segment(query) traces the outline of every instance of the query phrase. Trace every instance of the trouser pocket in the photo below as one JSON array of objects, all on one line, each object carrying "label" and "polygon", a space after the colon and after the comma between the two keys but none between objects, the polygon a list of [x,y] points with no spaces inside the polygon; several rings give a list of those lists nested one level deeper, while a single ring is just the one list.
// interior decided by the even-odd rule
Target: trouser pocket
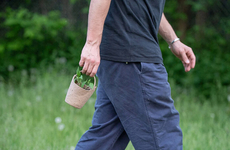
[{"label": "trouser pocket", "polygon": [[142,71],[142,63],[140,62],[134,62],[133,65],[135,69],[138,73],[141,73]]}]

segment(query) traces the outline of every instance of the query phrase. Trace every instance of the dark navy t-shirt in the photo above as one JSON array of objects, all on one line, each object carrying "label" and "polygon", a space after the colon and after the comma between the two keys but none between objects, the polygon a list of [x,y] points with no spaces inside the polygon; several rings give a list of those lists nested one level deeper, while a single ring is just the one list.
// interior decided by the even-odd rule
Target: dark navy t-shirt
[{"label": "dark navy t-shirt", "polygon": [[145,62],[162,63],[162,56],[157,37],[160,22],[162,14],[164,8],[165,0],[112,0],[108,14],[105,21],[103,33],[102,40],[100,47],[100,51],[101,59],[114,61],[127,62]]}]

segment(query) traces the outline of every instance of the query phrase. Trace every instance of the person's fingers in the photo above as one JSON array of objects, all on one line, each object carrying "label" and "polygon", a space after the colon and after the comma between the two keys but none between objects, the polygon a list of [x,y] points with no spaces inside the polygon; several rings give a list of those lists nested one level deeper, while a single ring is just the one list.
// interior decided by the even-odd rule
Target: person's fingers
[{"label": "person's fingers", "polygon": [[191,62],[190,62],[188,54],[185,52],[181,54],[181,56],[182,62],[184,66],[185,72],[187,72],[191,70]]},{"label": "person's fingers", "polygon": [[194,54],[191,48],[189,48],[186,53],[188,58],[190,62],[188,67],[186,68],[186,72],[190,71],[191,69],[195,67],[195,65],[196,59]]},{"label": "person's fingers", "polygon": [[85,59],[83,58],[81,58],[79,62],[79,66],[83,67],[84,65]]},{"label": "person's fingers", "polygon": [[196,58],[193,52],[191,50],[191,53],[189,57],[190,59],[191,64],[191,68],[194,68],[195,67],[196,59]]},{"label": "person's fingers", "polygon": [[184,63],[183,63],[184,68],[185,72],[191,71],[189,70],[191,69],[190,64]]},{"label": "person's fingers", "polygon": [[89,64],[87,63],[89,62],[85,62],[81,71],[84,75],[86,72],[87,72]]},{"label": "person's fingers", "polygon": [[94,77],[96,75],[99,65],[95,65],[90,75],[90,77]]},{"label": "person's fingers", "polygon": [[90,63],[86,72],[86,75],[90,75],[94,66],[91,64]]},{"label": "person's fingers", "polygon": [[181,54],[181,61],[186,64],[189,64],[190,62],[185,52]]},{"label": "person's fingers", "polygon": [[190,64],[187,64],[185,70],[185,72],[187,72],[191,70]]}]

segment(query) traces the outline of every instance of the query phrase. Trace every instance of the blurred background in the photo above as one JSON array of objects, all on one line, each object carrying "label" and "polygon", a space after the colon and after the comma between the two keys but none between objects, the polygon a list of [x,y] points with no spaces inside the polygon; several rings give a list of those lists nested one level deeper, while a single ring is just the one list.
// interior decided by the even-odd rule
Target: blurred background
[{"label": "blurred background", "polygon": [[[11,149],[73,149],[79,138],[90,125],[94,107],[95,95],[89,103],[81,110],[77,110],[65,104],[64,100],[70,81],[78,66],[81,50],[86,39],[88,8],[90,0],[0,0],[0,7],[0,117],[0,150]],[[175,101],[175,105],[181,114],[182,120],[181,126],[185,134],[185,149],[229,149],[230,145],[228,144],[230,119],[230,6],[230,0],[177,0],[171,1],[167,0],[165,8],[165,15],[175,30],[181,41],[192,48],[197,58],[196,67],[192,71],[185,73],[181,62],[170,51],[166,42],[160,36],[159,39],[164,60],[164,64],[168,72],[170,82],[172,89],[172,96]],[[133,149],[131,143],[127,149]],[[73,131],[77,128],[76,132]]]}]

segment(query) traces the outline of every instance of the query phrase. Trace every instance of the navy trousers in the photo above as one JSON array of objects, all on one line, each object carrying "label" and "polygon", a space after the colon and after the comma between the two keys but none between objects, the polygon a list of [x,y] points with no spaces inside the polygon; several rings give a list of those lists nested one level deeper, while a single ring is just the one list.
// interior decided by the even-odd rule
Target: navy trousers
[{"label": "navy trousers", "polygon": [[102,60],[98,70],[97,75],[99,79],[99,84],[97,90],[97,99],[95,105],[95,111],[92,122],[92,126],[81,138],[76,146],[75,150],[124,150],[130,140],[136,150],[182,150],[182,132],[179,126],[179,114],[174,106],[174,102],[171,97],[171,90],[168,82],[166,69],[163,64],[147,63],[126,63]]}]

